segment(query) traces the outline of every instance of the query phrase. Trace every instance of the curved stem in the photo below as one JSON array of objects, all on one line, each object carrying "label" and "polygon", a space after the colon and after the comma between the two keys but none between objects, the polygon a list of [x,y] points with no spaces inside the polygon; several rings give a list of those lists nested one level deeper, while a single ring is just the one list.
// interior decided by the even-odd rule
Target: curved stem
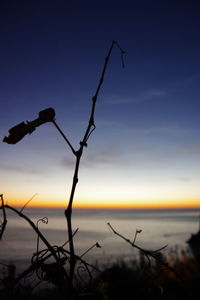
[{"label": "curved stem", "polygon": [[13,211],[28,222],[29,224],[39,237],[44,243],[47,247],[57,262],[60,262],[59,258],[56,253],[52,246],[50,244],[38,228],[29,218],[20,211],[19,211],[16,209],[8,205],[5,205],[5,207]]}]

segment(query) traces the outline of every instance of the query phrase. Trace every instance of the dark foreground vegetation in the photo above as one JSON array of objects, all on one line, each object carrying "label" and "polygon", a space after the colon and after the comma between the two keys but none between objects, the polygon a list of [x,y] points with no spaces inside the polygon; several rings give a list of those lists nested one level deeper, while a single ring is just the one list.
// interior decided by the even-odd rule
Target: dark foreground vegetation
[{"label": "dark foreground vegetation", "polygon": [[[199,299],[200,291],[200,261],[191,257],[183,251],[180,256],[169,254],[165,257],[160,254],[162,260],[167,259],[169,264],[175,272],[163,267],[158,261],[150,262],[145,256],[141,255],[138,261],[130,261],[129,263],[121,262],[115,263],[108,267],[103,266],[101,271],[95,273],[92,278],[87,278],[84,273],[77,275],[76,282],[74,286],[74,296],[70,299],[79,300],[114,300],[123,299],[152,300],[161,299],[166,300]],[[22,282],[13,289],[12,284],[15,278],[15,266],[10,265],[2,276],[0,294],[0,299],[5,300],[43,300],[68,299],[67,290],[61,285],[53,285],[50,277],[45,280],[50,283],[44,287],[43,282],[35,287],[34,279],[30,277],[23,284]],[[54,270],[53,274],[56,274],[56,270]]]}]

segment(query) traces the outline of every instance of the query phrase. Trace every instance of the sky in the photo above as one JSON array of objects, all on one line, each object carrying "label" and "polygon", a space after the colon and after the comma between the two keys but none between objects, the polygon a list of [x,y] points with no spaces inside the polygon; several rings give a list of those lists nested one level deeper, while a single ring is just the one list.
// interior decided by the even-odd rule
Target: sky
[{"label": "sky", "polygon": [[[0,4],[0,112],[0,136],[1,140],[8,135],[8,130],[21,122],[37,118],[39,111],[52,106],[56,113],[56,121],[72,144],[74,148],[78,149],[88,123],[92,101],[107,53],[112,41],[116,40],[125,52],[123,69],[119,49],[115,46],[111,56],[103,85],[100,91],[95,112],[95,130],[91,135],[81,161],[79,176],[73,207],[137,208],[192,207],[200,208],[200,142],[199,138],[200,82],[200,6],[199,1],[156,1],[152,0],[124,1],[53,1],[49,0],[9,1],[2,0]],[[52,123],[46,123],[14,145],[0,142],[0,194],[4,195],[5,203],[16,206],[22,206],[33,197],[28,206],[67,206],[73,178],[75,158],[67,145]]]}]

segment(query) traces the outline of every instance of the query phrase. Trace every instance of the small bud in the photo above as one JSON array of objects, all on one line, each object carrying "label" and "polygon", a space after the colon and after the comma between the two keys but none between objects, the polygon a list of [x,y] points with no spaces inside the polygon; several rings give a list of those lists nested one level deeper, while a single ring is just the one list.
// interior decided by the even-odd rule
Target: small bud
[{"label": "small bud", "polygon": [[3,142],[5,142],[9,144],[15,144],[19,141],[27,134],[31,134],[36,128],[37,127],[47,122],[51,122],[54,120],[55,116],[55,112],[53,108],[48,108],[44,110],[39,112],[39,117],[36,119],[32,121],[22,122],[17,125],[13,127],[9,130],[9,135],[8,137],[4,137]]},{"label": "small bud", "polygon": [[97,248],[101,248],[100,244],[97,242],[96,245]]}]

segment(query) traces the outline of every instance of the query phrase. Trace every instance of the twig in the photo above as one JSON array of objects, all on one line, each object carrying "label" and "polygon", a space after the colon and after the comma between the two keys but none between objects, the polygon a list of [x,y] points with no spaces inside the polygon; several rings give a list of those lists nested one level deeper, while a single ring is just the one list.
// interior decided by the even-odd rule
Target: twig
[{"label": "twig", "polygon": [[116,45],[120,50],[121,51],[121,55],[122,67],[125,68],[124,60],[124,56],[125,52],[120,46],[118,43],[118,42],[115,41]]},{"label": "twig", "polygon": [[39,194],[35,193],[24,205],[21,209],[20,211],[21,213],[30,202],[30,200],[31,202],[33,198],[37,195]]},{"label": "twig", "polygon": [[138,234],[139,234],[143,231],[141,230],[137,230],[136,228],[135,237],[134,235],[133,245],[135,242]]},{"label": "twig", "polygon": [[[74,237],[77,232],[78,232],[79,228],[78,228],[74,231],[73,236]],[[69,243],[69,240],[68,240],[60,247],[64,247],[65,245]]]},{"label": "twig", "polygon": [[4,232],[6,227],[7,221],[6,212],[4,202],[3,194],[0,195],[1,200],[2,206],[1,206],[3,214],[3,221],[1,225],[0,223],[0,240],[2,239],[3,235]]},{"label": "twig", "polygon": [[80,257],[81,258],[94,248],[97,247],[97,248],[101,248],[100,244],[97,242],[96,243],[86,250]]},{"label": "twig", "polygon": [[52,122],[56,128],[62,136],[67,143],[70,148],[71,149],[73,154],[76,155],[76,151],[75,150],[68,139],[67,138],[61,129],[58,125],[55,120],[52,120]]},{"label": "twig", "polygon": [[[49,218],[45,217],[41,219],[40,218],[37,222],[37,226],[36,224],[38,231],[39,229],[38,227],[39,223],[40,222],[41,222],[45,224],[48,224],[48,219]],[[36,248],[37,250],[36,249],[37,257],[38,259],[39,247],[39,234],[37,237],[37,243]]]}]

